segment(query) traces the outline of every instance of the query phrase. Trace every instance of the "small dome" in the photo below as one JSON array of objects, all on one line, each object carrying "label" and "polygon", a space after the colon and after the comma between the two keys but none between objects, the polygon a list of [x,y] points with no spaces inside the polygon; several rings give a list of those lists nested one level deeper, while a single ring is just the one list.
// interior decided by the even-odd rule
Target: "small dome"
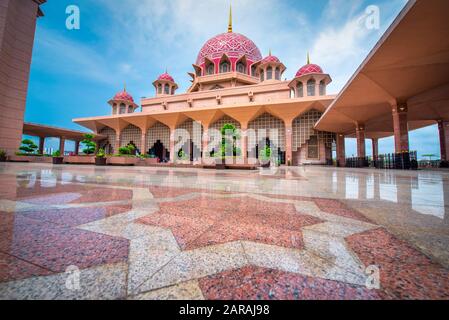
[{"label": "small dome", "polygon": [[164,73],[163,74],[159,76],[157,80],[162,80],[166,81],[175,82],[172,76],[171,76],[166,72]]},{"label": "small dome", "polygon": [[270,55],[266,57],[261,61],[262,64],[272,62],[276,63],[280,63],[279,57],[278,59],[277,57],[273,55]]},{"label": "small dome", "polygon": [[319,66],[315,64],[308,64],[300,68],[296,74],[296,77],[300,77],[307,74],[318,73],[324,73],[322,68]]},{"label": "small dome", "polygon": [[126,101],[134,103],[134,100],[132,96],[124,90],[124,91],[118,93],[114,96],[113,100],[119,100]]}]

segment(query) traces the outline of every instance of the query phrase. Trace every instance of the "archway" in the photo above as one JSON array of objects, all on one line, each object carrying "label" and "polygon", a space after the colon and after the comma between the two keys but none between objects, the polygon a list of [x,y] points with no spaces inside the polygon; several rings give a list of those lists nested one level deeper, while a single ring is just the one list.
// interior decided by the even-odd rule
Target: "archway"
[{"label": "archway", "polygon": [[281,164],[285,164],[285,125],[282,120],[268,113],[265,113],[248,123],[248,129],[254,130],[255,135],[248,135],[248,153],[250,158],[259,159],[260,151],[266,146],[270,147],[272,154]]}]

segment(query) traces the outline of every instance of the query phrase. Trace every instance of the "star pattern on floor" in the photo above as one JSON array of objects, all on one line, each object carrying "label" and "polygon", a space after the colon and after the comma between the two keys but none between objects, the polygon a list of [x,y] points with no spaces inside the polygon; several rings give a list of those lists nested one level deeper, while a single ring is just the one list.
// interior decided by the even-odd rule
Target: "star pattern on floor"
[{"label": "star pattern on floor", "polygon": [[[236,299],[281,298],[302,299],[320,296],[337,299],[365,299],[396,298],[395,293],[387,294],[381,290],[368,291],[365,286],[368,277],[365,271],[369,261],[360,249],[348,244],[348,240],[361,234],[377,231],[380,227],[342,207],[326,211],[330,204],[311,199],[253,194],[238,194],[193,190],[173,193],[155,198],[148,188],[101,186],[106,189],[131,191],[130,198],[110,199],[102,203],[81,201],[69,193],[62,194],[53,202],[44,197],[25,200],[0,200],[0,211],[25,215],[33,220],[39,218],[39,210],[80,210],[84,208],[113,207],[122,206],[120,210],[86,221],[80,220],[73,224],[68,224],[58,216],[57,222],[78,232],[85,232],[119,241],[126,241],[129,250],[123,259],[104,259],[104,264],[80,265],[81,290],[75,292],[65,288],[66,274],[59,268],[50,269],[52,273],[38,272],[27,278],[0,283],[0,298],[59,299],[112,299],[119,298],[142,299],[214,299],[226,297]],[[231,283],[244,280],[263,291],[243,294]],[[307,287],[323,286],[311,294]],[[95,197],[83,195],[86,200],[95,200]],[[223,289],[223,296],[218,295],[217,287]],[[362,255],[363,262],[355,252],[354,248]]]}]

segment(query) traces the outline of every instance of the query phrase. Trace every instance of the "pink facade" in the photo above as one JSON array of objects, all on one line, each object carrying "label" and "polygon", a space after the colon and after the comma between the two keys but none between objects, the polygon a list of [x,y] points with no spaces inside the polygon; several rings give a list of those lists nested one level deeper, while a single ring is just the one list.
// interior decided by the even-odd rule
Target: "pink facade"
[{"label": "pink facade", "polygon": [[0,69],[0,98],[0,149],[7,151],[10,154],[14,154],[20,146],[24,122],[24,116],[31,60],[37,16],[43,15],[38,6],[46,1],[42,0],[0,0]]}]

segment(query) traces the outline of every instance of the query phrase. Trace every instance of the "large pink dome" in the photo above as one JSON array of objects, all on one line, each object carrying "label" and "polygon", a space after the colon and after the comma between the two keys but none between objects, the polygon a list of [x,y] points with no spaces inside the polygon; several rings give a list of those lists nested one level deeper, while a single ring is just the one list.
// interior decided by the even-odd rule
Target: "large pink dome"
[{"label": "large pink dome", "polygon": [[133,102],[134,104],[134,100],[132,96],[128,93],[125,91],[123,91],[118,93],[114,96],[113,100],[120,100],[124,101]]},{"label": "large pink dome", "polygon": [[324,73],[321,67],[315,64],[308,64],[300,68],[296,74],[296,77],[299,77],[307,74],[318,73]]},{"label": "large pink dome", "polygon": [[253,41],[243,35],[238,33],[228,32],[216,36],[206,42],[199,53],[196,64],[200,66],[204,63],[206,58],[212,61],[219,59],[225,54],[228,58],[237,60],[244,56],[251,62],[253,63],[261,60],[262,58],[260,51]]}]

